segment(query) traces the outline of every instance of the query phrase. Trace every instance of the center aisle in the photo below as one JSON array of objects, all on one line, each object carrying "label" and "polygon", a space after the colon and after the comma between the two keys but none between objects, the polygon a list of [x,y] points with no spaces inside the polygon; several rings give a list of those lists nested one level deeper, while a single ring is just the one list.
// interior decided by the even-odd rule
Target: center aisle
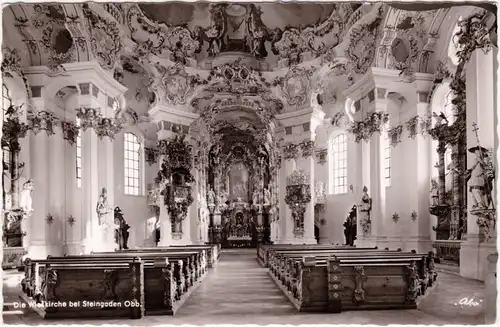
[{"label": "center aisle", "polygon": [[264,318],[269,323],[280,323],[281,317],[298,314],[293,306],[274,283],[268,274],[267,269],[261,267],[256,260],[256,249],[243,249],[241,250],[223,250],[220,260],[215,268],[211,269],[201,284],[175,315],[182,317],[204,316],[203,317],[217,316],[219,323],[245,323]]}]

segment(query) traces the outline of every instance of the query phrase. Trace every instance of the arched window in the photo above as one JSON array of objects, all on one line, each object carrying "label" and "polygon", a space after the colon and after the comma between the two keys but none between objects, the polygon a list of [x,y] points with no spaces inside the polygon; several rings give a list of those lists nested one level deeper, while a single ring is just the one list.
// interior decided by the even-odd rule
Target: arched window
[{"label": "arched window", "polygon": [[[79,188],[81,187],[82,177],[82,142],[81,129],[77,136],[76,143],[76,177],[77,187]],[[76,123],[77,127],[80,127],[80,120],[81,119],[77,118]]]},{"label": "arched window", "polygon": [[125,187],[124,192],[128,195],[140,195],[141,186],[141,159],[141,144],[138,138],[135,134],[131,133],[124,133],[124,169]]},{"label": "arched window", "polygon": [[333,194],[341,194],[347,192],[347,138],[345,134],[340,134],[333,139],[332,144],[333,175]]}]

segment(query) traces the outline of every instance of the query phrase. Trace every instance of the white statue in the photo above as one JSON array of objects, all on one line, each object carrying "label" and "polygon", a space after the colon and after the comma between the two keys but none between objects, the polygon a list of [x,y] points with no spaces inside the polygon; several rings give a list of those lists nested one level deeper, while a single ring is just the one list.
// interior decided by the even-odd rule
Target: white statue
[{"label": "white statue", "polygon": [[370,214],[372,204],[372,200],[369,196],[368,194],[368,190],[366,186],[364,186],[363,189],[363,194],[361,200],[361,206],[360,211],[364,213],[366,213],[368,220],[370,216]]},{"label": "white statue", "polygon": [[102,188],[102,190],[96,207],[96,211],[98,216],[98,224],[100,225],[107,224],[106,217],[107,214],[113,211],[113,210],[109,204],[107,198],[107,192],[106,188]]},{"label": "white statue", "polygon": [[266,187],[264,190],[264,205],[270,205],[271,203],[271,196],[270,192]]},{"label": "white statue", "polygon": [[474,147],[468,150],[476,155],[476,161],[472,167],[468,172],[470,175],[469,186],[469,190],[472,195],[472,208],[477,209],[489,209],[492,202],[491,199],[491,194],[493,185],[492,182],[494,178],[493,170],[487,154],[488,150],[479,146]]},{"label": "white statue", "polygon": [[215,202],[215,197],[216,197],[215,193],[213,189],[212,189],[208,191],[208,204],[214,204]]},{"label": "white statue", "polygon": [[431,191],[430,189],[431,197],[431,205],[433,206],[437,206],[439,203],[439,189],[438,184],[435,179],[431,179]]},{"label": "white statue", "polygon": [[21,192],[20,205],[20,206],[26,214],[30,214],[33,210],[32,205],[32,198],[31,194],[33,190],[33,182],[30,178],[28,181],[23,184],[23,191]]}]

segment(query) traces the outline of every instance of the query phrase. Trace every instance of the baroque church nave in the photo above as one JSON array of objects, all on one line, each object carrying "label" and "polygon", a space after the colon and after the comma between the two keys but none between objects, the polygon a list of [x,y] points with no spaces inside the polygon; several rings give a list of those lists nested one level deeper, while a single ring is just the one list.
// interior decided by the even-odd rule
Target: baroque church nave
[{"label": "baroque church nave", "polygon": [[[247,265],[248,253],[270,252],[271,272],[275,253],[302,250],[322,262],[324,253],[350,248],[386,258],[384,250],[398,252],[408,260],[415,254],[429,255],[447,281],[461,280],[482,290],[481,300],[495,297],[484,293],[485,285],[494,282],[496,259],[496,189],[495,180],[497,76],[496,6],[445,4],[441,5],[368,3],[246,4],[218,3],[154,3],[14,4],[3,9],[2,80],[3,218],[3,269],[26,267],[26,260],[44,260],[48,257],[101,260],[114,252],[143,253],[145,268],[157,249],[183,261],[194,274],[179,295],[179,315],[197,301],[195,287],[220,287],[216,274],[230,275],[232,263],[240,261]],[[209,251],[221,256],[218,272],[207,263]],[[434,284],[426,276],[422,294]],[[388,262],[402,260],[387,255]],[[433,308],[428,299],[422,307]]]}]

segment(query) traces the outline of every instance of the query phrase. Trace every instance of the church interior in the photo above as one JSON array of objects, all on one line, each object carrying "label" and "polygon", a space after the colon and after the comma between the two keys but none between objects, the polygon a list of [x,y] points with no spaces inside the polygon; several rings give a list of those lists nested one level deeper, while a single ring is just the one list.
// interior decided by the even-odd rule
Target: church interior
[{"label": "church interior", "polygon": [[128,3],[15,3],[2,8],[2,230],[3,322],[11,324],[93,323],[146,324],[338,324],[492,324],[496,318],[496,227],[497,89],[497,6],[491,3],[367,2],[293,3],[182,2]]}]

